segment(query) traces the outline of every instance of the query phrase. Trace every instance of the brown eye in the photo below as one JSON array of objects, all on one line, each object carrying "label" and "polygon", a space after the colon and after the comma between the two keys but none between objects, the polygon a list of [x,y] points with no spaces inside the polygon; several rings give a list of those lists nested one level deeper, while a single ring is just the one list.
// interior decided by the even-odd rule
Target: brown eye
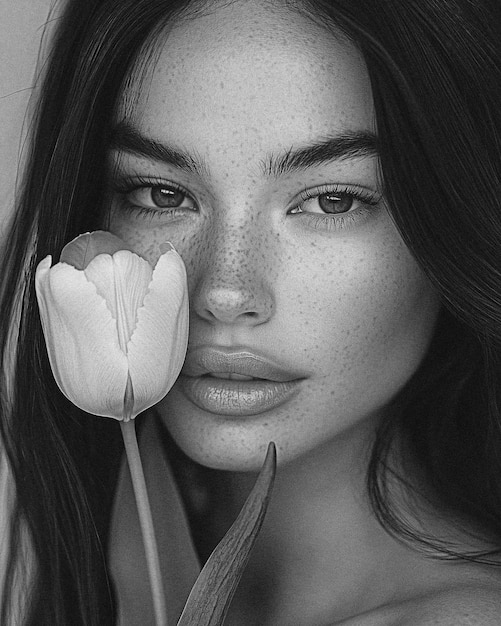
[{"label": "brown eye", "polygon": [[171,187],[156,186],[151,188],[151,200],[158,208],[176,208],[181,206],[187,196],[181,190]]},{"label": "brown eye", "polygon": [[325,213],[336,214],[346,213],[353,208],[354,199],[352,195],[341,193],[323,193],[318,196],[318,205]]}]

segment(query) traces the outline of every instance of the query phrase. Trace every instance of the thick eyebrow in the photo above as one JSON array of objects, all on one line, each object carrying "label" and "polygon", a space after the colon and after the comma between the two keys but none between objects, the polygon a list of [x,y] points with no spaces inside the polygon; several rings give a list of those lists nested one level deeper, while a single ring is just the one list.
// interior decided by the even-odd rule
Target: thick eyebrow
[{"label": "thick eyebrow", "polygon": [[200,175],[209,170],[201,158],[196,158],[184,151],[163,144],[142,134],[135,128],[126,122],[121,122],[113,128],[111,135],[110,149],[126,152],[150,159],[168,164],[182,170]]},{"label": "thick eyebrow", "polygon": [[349,131],[294,150],[291,148],[287,153],[276,157],[271,156],[262,163],[264,173],[269,176],[278,177],[299,169],[304,169],[333,161],[354,158],[378,156],[378,139],[374,133],[367,131]]},{"label": "thick eyebrow", "polygon": [[[278,177],[299,169],[304,169],[336,160],[378,156],[378,139],[374,133],[367,131],[349,131],[297,149],[292,148],[284,154],[277,156],[270,156],[261,163],[263,173],[267,176]],[[126,122],[121,122],[113,128],[109,148],[134,154],[171,165],[179,169],[199,175],[207,175],[209,168],[202,158],[195,158],[187,152],[166,145],[143,135],[135,128]]]}]

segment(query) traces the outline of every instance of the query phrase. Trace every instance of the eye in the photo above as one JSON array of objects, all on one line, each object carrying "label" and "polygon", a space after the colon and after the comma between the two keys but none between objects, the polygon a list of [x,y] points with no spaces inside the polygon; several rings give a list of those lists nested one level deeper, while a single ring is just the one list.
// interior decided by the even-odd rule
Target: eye
[{"label": "eye", "polygon": [[312,228],[325,231],[336,231],[355,227],[377,214],[382,199],[382,195],[366,188],[348,185],[326,185],[303,191],[293,207],[288,211],[288,215],[297,215],[299,219],[305,220],[307,225]]},{"label": "eye", "polygon": [[330,192],[328,193],[324,193],[317,196],[316,201],[319,207],[323,212],[333,214],[345,213],[351,210],[355,202],[354,196],[343,193],[334,193]]},{"label": "eye", "polygon": [[301,201],[295,207],[290,210],[290,214],[307,213],[313,213],[331,215],[340,215],[352,212],[357,210],[363,206],[374,206],[379,202],[379,198],[373,193],[368,190],[361,190],[349,188],[342,189],[329,189],[325,191],[317,189],[304,191],[301,195]]},{"label": "eye", "polygon": [[196,202],[189,194],[179,187],[172,185],[153,185],[143,184],[126,193],[127,202],[136,207],[150,209],[173,209],[182,208],[194,210],[197,208]]}]

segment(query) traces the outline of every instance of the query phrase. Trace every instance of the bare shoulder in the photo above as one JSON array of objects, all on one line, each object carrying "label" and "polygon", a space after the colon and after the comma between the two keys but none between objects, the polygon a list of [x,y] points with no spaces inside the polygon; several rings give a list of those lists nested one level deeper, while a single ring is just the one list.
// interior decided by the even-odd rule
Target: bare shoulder
[{"label": "bare shoulder", "polygon": [[499,626],[501,622],[501,585],[487,584],[479,585],[466,585],[436,592],[406,603],[400,607],[400,616],[393,622],[393,626]]},{"label": "bare shoulder", "polygon": [[493,582],[482,583],[466,584],[437,590],[402,601],[387,604],[376,609],[341,622],[336,622],[330,626],[501,626],[501,584]]}]

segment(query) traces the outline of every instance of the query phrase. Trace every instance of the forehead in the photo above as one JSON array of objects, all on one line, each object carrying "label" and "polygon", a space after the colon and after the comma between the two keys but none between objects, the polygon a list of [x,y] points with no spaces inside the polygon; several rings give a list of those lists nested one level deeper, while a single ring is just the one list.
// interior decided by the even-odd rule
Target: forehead
[{"label": "forehead", "polygon": [[375,130],[371,89],[363,57],[359,52],[341,33],[318,24],[299,12],[266,3],[237,1],[172,24],[159,41],[160,51],[156,61],[143,80],[132,81],[134,107],[126,118],[145,135],[201,151],[205,142],[213,144],[215,136],[220,138],[221,146],[245,143],[249,150],[287,149],[295,145],[347,130]]}]

